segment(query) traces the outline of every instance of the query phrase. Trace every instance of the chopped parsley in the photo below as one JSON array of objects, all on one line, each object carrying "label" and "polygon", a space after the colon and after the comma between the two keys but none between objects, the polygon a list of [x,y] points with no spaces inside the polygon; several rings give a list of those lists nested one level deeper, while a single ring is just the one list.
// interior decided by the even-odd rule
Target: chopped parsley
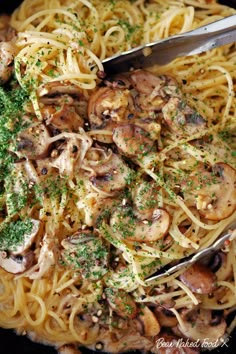
[{"label": "chopped parsley", "polygon": [[80,271],[82,275],[85,279],[96,280],[100,279],[108,270],[106,266],[108,254],[108,249],[100,239],[90,235],[87,234],[83,235],[86,239],[82,240],[77,239],[77,241],[73,241],[73,246],[70,248],[64,251],[63,258],[66,264],[72,266],[74,270]]},{"label": "chopped parsley", "polygon": [[28,93],[20,87],[14,87],[15,83],[13,80],[10,85],[4,87],[0,87],[0,142],[1,140],[0,149],[0,181],[3,181],[12,169],[14,158],[13,154],[9,150],[10,144],[14,141],[17,134],[22,128],[21,120],[21,116],[23,111],[23,106],[24,102],[28,99]]},{"label": "chopped parsley", "polygon": [[7,250],[12,249],[23,242],[25,234],[29,234],[32,230],[33,229],[33,225],[32,221],[28,218],[27,218],[23,220],[18,220],[14,221],[4,224],[0,232],[0,250]]}]

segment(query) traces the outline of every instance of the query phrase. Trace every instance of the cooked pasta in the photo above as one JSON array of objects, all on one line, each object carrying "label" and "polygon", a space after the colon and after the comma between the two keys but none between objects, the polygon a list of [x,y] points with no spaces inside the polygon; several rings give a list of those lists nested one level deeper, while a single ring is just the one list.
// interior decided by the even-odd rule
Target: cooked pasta
[{"label": "cooked pasta", "polygon": [[191,267],[151,282],[146,281],[149,276],[212,244],[224,230],[229,229],[236,218],[236,125],[235,70],[236,52],[234,43],[197,55],[175,59],[170,64],[108,76],[104,71],[102,61],[106,58],[142,44],[185,32],[235,13],[233,9],[208,0],[154,0],[150,1],[106,0],[25,0],[8,19],[2,17],[0,32],[0,108],[0,133],[2,144],[0,151],[0,327],[16,329],[18,334],[27,334],[31,339],[55,346],[60,353],[84,346],[100,351],[115,353],[136,349],[156,353],[166,353],[158,348],[157,341],[161,338],[176,346],[179,338],[196,342],[199,352],[207,334],[208,342],[221,344],[236,326],[231,315],[236,307],[236,250],[235,231],[223,249]]}]

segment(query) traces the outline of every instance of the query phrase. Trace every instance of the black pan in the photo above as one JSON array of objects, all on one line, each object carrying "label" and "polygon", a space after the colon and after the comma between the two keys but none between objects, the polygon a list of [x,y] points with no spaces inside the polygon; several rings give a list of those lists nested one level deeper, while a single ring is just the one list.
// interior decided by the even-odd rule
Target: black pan
[{"label": "black pan", "polygon": [[[57,352],[54,348],[40,344],[30,341],[27,337],[21,336],[17,336],[14,331],[0,328],[0,354],[57,354]],[[230,354],[236,353],[236,330],[232,336],[231,335],[230,341],[221,347],[206,353],[213,354]],[[20,0],[0,0],[0,13],[11,13],[22,1]],[[221,0],[220,3],[236,8],[236,0]],[[84,354],[90,354],[95,353],[88,349],[83,348],[81,351]],[[138,354],[138,352],[130,352],[130,354]]]}]

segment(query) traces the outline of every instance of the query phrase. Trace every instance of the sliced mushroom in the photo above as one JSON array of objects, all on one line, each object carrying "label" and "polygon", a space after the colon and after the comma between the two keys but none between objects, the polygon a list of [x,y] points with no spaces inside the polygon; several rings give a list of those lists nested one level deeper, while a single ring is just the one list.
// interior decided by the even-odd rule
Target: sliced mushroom
[{"label": "sliced mushroom", "polygon": [[161,327],[165,327],[169,328],[174,327],[178,324],[178,321],[173,312],[163,307],[155,307],[154,310],[154,312],[156,316]]},{"label": "sliced mushroom", "polygon": [[1,267],[8,272],[14,274],[19,274],[24,272],[30,268],[33,264],[34,260],[34,255],[33,251],[30,251],[24,255],[19,255],[13,256],[15,255],[10,255],[8,256],[7,252],[3,251],[0,251],[0,267]]},{"label": "sliced mushroom", "polygon": [[79,96],[83,96],[81,91],[79,90],[78,86],[71,84],[73,83],[69,83],[58,81],[52,81],[54,82],[49,82],[42,85],[38,88],[38,96],[41,97],[45,97],[45,96],[54,98],[57,96],[68,94],[68,95],[77,97]]},{"label": "sliced mushroom", "polygon": [[133,319],[137,316],[137,312],[138,310],[135,302],[130,294],[121,289],[111,288],[106,288],[105,291],[106,298],[110,307],[115,311],[117,315],[123,318],[127,319]]},{"label": "sliced mushroom", "polygon": [[166,210],[162,209],[155,209],[152,218],[149,220],[143,220],[137,219],[133,212],[131,208],[123,207],[116,211],[111,215],[110,223],[115,232],[117,232],[126,240],[140,242],[154,242],[161,238],[165,236],[169,228],[170,222],[170,218],[169,214]]},{"label": "sliced mushroom", "polygon": [[161,329],[161,327],[157,318],[153,312],[146,306],[141,309],[141,311],[139,317],[144,327],[144,332],[145,336],[152,337],[158,335]]},{"label": "sliced mushroom", "polygon": [[151,139],[149,133],[145,130],[135,125],[131,124],[127,124],[125,125],[121,125],[117,127],[113,130],[113,140],[122,154],[129,157],[134,157],[138,159],[143,156],[150,152],[154,148],[154,143]]},{"label": "sliced mushroom", "polygon": [[179,329],[183,336],[189,338],[193,340],[202,342],[206,340],[210,343],[214,343],[220,340],[224,336],[226,328],[226,323],[223,316],[220,321],[216,324],[212,316],[212,311],[208,309],[200,309],[196,308],[189,313],[187,317],[182,318],[183,326],[178,325],[178,329]]},{"label": "sliced mushroom", "polygon": [[119,155],[112,153],[108,158],[103,161],[101,159],[97,165],[93,164],[93,170],[96,175],[90,178],[93,185],[97,188],[107,193],[113,194],[121,190],[126,186],[128,177],[130,174],[130,169],[119,156]]},{"label": "sliced mushroom", "polygon": [[59,129],[65,129],[71,131],[77,131],[79,127],[82,127],[85,119],[87,116],[87,99],[82,91],[75,85],[71,83],[67,83],[63,82],[54,81],[46,83],[39,87],[38,91],[38,95],[40,99],[40,103],[42,106],[41,111],[46,121],[46,124],[51,124]]},{"label": "sliced mushroom", "polygon": [[[130,97],[129,90],[112,89],[108,87],[101,87],[91,95],[88,105],[88,116],[92,129],[104,129],[108,130],[112,133],[113,129],[117,126],[118,123],[126,120],[128,115],[129,109],[128,109],[131,98]],[[97,141],[108,143],[112,143],[112,136],[106,135],[97,135],[97,133],[94,137]]]},{"label": "sliced mushroom", "polygon": [[146,131],[148,133],[151,140],[156,141],[159,139],[161,130],[161,124],[158,123],[156,119],[148,118],[138,118],[134,120],[134,124],[139,127]]},{"label": "sliced mushroom", "polygon": [[189,268],[180,275],[180,279],[192,292],[200,294],[207,294],[212,293],[216,285],[216,277],[214,273],[209,269],[205,266],[200,263],[195,263]]},{"label": "sliced mushroom", "polygon": [[25,157],[34,160],[46,157],[49,152],[50,140],[50,136],[48,131],[45,125],[41,123],[36,123],[31,126],[20,132],[17,138],[18,143],[17,148],[17,155],[20,157]]},{"label": "sliced mushroom", "polygon": [[181,98],[177,97],[171,97],[162,109],[164,119],[171,131],[175,133],[177,137],[184,136],[188,136],[193,135],[199,132],[206,127],[206,122],[202,116],[198,112],[192,108],[185,102]]},{"label": "sliced mushroom", "polygon": [[160,76],[158,76],[146,70],[137,70],[133,72],[131,72],[130,77],[135,89],[140,92],[144,94],[150,94],[152,93],[154,89],[159,91],[160,95],[163,97],[168,94],[169,95],[180,94],[178,89],[178,85],[176,81],[172,77],[164,75]]},{"label": "sliced mushroom", "polygon": [[122,89],[128,89],[131,87],[131,83],[130,79],[129,74],[125,73],[121,74],[119,74],[109,77],[105,78],[104,83],[106,86],[115,89],[117,88]]},{"label": "sliced mushroom", "polygon": [[88,114],[89,120],[91,124],[92,129],[103,128],[106,124],[109,119],[116,121],[114,122],[119,122],[123,120],[128,107],[129,101],[129,90],[123,90],[113,89],[106,87],[101,87],[90,96],[88,107]]},{"label": "sliced mushroom", "polygon": [[108,251],[107,247],[100,237],[96,235],[88,230],[82,230],[69,237],[63,240],[61,244],[64,249],[61,254],[66,264],[79,271],[84,279],[96,280],[100,279],[107,273],[108,269]]},{"label": "sliced mushroom", "polygon": [[216,163],[210,171],[204,169],[200,169],[195,173],[190,175],[189,182],[187,182],[188,186],[184,192],[185,198],[195,204],[200,214],[205,218],[209,220],[214,220],[216,221],[224,219],[230,216],[236,210],[236,170],[228,164],[222,163]]},{"label": "sliced mushroom", "polygon": [[46,125],[51,125],[56,128],[60,130],[72,132],[77,131],[81,127],[83,127],[84,121],[76,112],[74,106],[66,104],[63,104],[58,110],[58,106],[54,105],[46,105],[44,108],[43,112],[44,116],[46,119]]},{"label": "sliced mushroom", "polygon": [[9,42],[1,42],[0,45],[0,84],[7,82],[10,78],[12,74],[13,70],[13,64],[14,58],[16,54],[17,53],[16,48],[13,43]]},{"label": "sliced mushroom", "polygon": [[19,244],[10,248],[8,248],[8,251],[10,251],[12,255],[18,255],[23,254],[26,250],[30,248],[39,232],[42,224],[40,220],[33,219],[29,219],[29,220],[32,224],[32,228],[30,232],[24,234],[23,237],[22,242]]},{"label": "sliced mushroom", "polygon": [[142,218],[147,219],[151,219],[153,214],[154,210],[158,208],[158,196],[159,188],[156,183],[155,183],[151,181],[147,181],[143,180],[133,186],[132,191],[132,199],[136,210],[138,214],[142,216]]},{"label": "sliced mushroom", "polygon": [[164,75],[160,76],[155,75],[148,71],[142,70],[138,70],[131,73],[130,77],[135,89],[138,91],[138,95],[135,96],[135,101],[138,106],[143,110],[148,111],[160,111],[165,104],[168,100],[170,96],[177,97],[181,97],[182,95],[177,83],[172,77]]}]

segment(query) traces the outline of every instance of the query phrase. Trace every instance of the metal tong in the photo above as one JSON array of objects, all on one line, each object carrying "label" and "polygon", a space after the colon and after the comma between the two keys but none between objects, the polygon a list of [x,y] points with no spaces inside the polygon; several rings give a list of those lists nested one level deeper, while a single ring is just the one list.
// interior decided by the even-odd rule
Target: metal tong
[{"label": "metal tong", "polygon": [[188,56],[201,53],[223,45],[236,42],[236,14],[235,14],[185,33],[178,35],[172,36],[166,39],[146,44],[132,49],[106,59],[102,61],[104,67],[104,71],[108,74],[127,72],[131,69],[135,69],[149,67],[157,64],[162,65],[166,64],[178,57],[184,56]]},{"label": "metal tong", "polygon": [[236,221],[234,221],[231,225],[227,227],[227,228],[212,245],[206,248],[202,249],[195,254],[185,258],[175,265],[166,270],[160,269],[157,273],[157,274],[151,276],[145,279],[146,282],[150,282],[154,280],[157,280],[164,276],[168,276],[182,269],[187,268],[196,262],[202,259],[203,258],[208,257],[220,249],[224,246],[226,241],[232,241],[236,236]]}]

